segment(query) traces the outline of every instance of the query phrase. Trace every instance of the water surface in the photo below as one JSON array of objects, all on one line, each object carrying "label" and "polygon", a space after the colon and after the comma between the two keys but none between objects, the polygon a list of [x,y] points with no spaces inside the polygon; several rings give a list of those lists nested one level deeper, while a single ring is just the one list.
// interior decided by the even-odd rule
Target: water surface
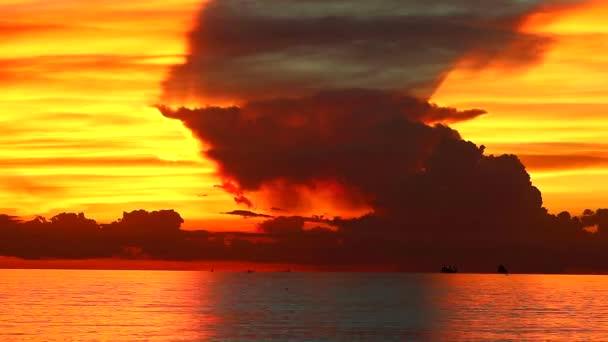
[{"label": "water surface", "polygon": [[0,270],[0,341],[319,341],[498,340],[606,340],[608,336],[608,276],[595,276],[427,274],[371,273],[233,273],[186,271],[91,271],[69,270]]}]

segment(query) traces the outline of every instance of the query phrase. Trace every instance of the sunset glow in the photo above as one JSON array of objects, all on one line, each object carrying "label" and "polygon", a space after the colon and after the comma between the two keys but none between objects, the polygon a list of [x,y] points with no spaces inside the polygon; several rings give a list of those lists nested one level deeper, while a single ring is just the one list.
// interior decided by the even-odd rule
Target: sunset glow
[{"label": "sunset glow", "polygon": [[[0,207],[4,212],[21,216],[50,215],[65,211],[83,211],[95,219],[108,222],[128,210],[173,208],[186,217],[186,226],[225,230],[252,230],[257,221],[221,215],[237,206],[229,194],[214,186],[222,181],[215,163],[201,156],[201,143],[178,121],[165,118],[153,106],[159,101],[162,83],[171,67],[183,63],[188,50],[187,35],[202,4],[200,0],[156,1],[133,4],[117,1],[61,1],[5,0],[0,2],[0,9],[9,19],[1,22],[0,117],[5,133],[1,138]],[[432,98],[434,102],[459,108],[481,108],[488,111],[487,115],[451,125],[466,139],[486,146],[489,154],[513,153],[519,156],[532,174],[534,184],[542,190],[545,205],[550,211],[571,210],[577,213],[587,207],[597,207],[608,201],[608,184],[602,180],[608,175],[607,109],[605,75],[608,71],[608,56],[600,49],[608,40],[608,27],[603,19],[608,7],[602,1],[591,1],[581,5],[562,8],[544,7],[527,17],[520,27],[520,31],[548,36],[553,40],[537,60],[523,66],[513,66],[498,59],[482,67],[471,69],[469,65],[451,70]],[[307,200],[291,213],[304,215],[321,214],[355,216],[371,211],[370,207],[360,203],[354,206],[342,203],[343,194],[326,187],[303,187],[299,190]],[[268,186],[253,194],[256,211],[268,211],[274,205],[266,199],[274,191]],[[195,102],[177,101],[168,105],[208,106],[199,100]]]},{"label": "sunset glow", "polygon": [[188,224],[197,225],[199,220],[226,221],[219,213],[232,205],[232,199],[213,187],[217,181],[213,175],[216,166],[200,157],[199,144],[179,122],[162,117],[152,106],[157,101],[160,84],[170,66],[181,62],[186,49],[185,35],[190,28],[193,15],[199,8],[200,1],[186,0],[172,1],[168,10],[166,1],[149,1],[130,4],[123,1],[23,1],[0,1],[0,10],[6,19],[0,24],[1,39],[0,44],[0,96],[1,122],[4,134],[0,138],[0,166],[3,171],[0,177],[0,207],[5,212],[20,215],[50,215],[64,211],[85,211],[91,216],[103,221],[113,220],[124,211],[146,208],[177,208],[189,219]]},{"label": "sunset glow", "polygon": [[608,280],[608,51],[608,0],[0,0],[0,227],[0,341],[225,341],[600,340],[608,336]]}]

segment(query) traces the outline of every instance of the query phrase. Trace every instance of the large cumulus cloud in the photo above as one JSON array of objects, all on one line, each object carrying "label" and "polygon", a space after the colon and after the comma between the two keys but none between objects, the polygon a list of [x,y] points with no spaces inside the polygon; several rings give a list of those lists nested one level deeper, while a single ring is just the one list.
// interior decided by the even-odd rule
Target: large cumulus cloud
[{"label": "large cumulus cloud", "polygon": [[[223,0],[209,2],[204,5],[189,38],[189,50],[185,64],[174,66],[164,84],[162,100],[171,105],[193,99],[208,105],[202,108],[173,110],[163,106],[159,107],[165,116],[182,120],[209,148],[205,154],[217,162],[227,184],[238,184],[247,191],[269,188],[274,197],[286,199],[298,197],[295,185],[310,184],[321,179],[351,196],[344,196],[362,203],[371,201],[402,178],[422,171],[434,148],[444,139],[460,139],[454,130],[433,123],[446,123],[470,119],[485,113],[481,109],[463,110],[442,108],[427,102],[427,98],[442,77],[456,63],[466,60],[474,65],[498,59],[518,65],[524,65],[537,60],[550,38],[520,32],[519,27],[526,16],[543,5],[571,3],[576,1],[438,0],[423,3],[411,0],[352,1],[338,0],[263,0],[259,1]],[[254,206],[236,187],[231,193],[237,202]],[[232,107],[222,106],[227,101],[236,104]]]},{"label": "large cumulus cloud", "polygon": [[[297,197],[300,187],[322,181],[340,190],[340,200],[364,202],[372,211],[360,218],[331,220],[331,225],[336,228],[342,254],[329,252],[334,258],[346,260],[411,260],[437,262],[442,258],[456,258],[467,264],[491,254],[497,260],[537,252],[555,222],[542,206],[542,198],[519,159],[513,155],[485,156],[483,147],[464,140],[445,124],[474,118],[485,113],[482,109],[461,110],[439,107],[426,101],[446,72],[457,63],[467,62],[472,67],[494,61],[520,66],[538,61],[551,38],[523,33],[518,29],[527,15],[545,5],[573,3],[577,1],[409,1],[386,0],[378,1],[284,1],[266,0],[251,2],[231,0],[211,2],[202,9],[198,22],[189,39],[190,49],[186,62],[173,68],[164,84],[163,100],[171,105],[186,99],[198,99],[208,106],[176,109],[158,106],[165,116],[182,120],[208,148],[204,153],[219,164],[219,173],[246,192],[272,188],[270,205],[291,209],[283,199]],[[263,227],[289,233],[289,244],[296,245],[299,238],[308,241],[309,233],[301,229],[302,219],[273,219]],[[556,254],[546,253],[541,264]],[[577,225],[572,236],[581,232]],[[227,101],[235,106],[221,106]]]},{"label": "large cumulus cloud", "polygon": [[[312,183],[318,180],[332,180],[342,186],[342,200],[364,199],[374,212],[361,218],[331,220],[325,223],[336,227],[343,246],[333,245],[341,253],[331,255],[344,261],[404,262],[406,256],[414,260],[426,259],[438,263],[444,257],[472,264],[472,259],[488,253],[502,253],[493,260],[500,259],[532,243],[526,253],[542,244],[544,222],[547,214],[543,207],[541,194],[532,184],[523,164],[514,155],[484,156],[484,148],[463,140],[457,132],[443,125],[428,125],[418,121],[438,116],[441,111],[455,117],[476,114],[433,106],[408,98],[389,96],[384,92],[369,92],[355,91],[324,94],[296,100],[277,100],[252,102],[240,108],[161,109],[166,116],[180,119],[209,146],[206,155],[217,161],[222,175],[237,180],[245,191],[255,191],[278,182],[280,187],[269,200],[274,206],[290,206],[281,199],[298,195],[298,186]],[[302,231],[303,218],[276,218],[261,227],[266,231],[288,233],[289,244],[297,245],[297,239],[309,239],[310,235]],[[287,250],[276,257],[289,258]]]}]

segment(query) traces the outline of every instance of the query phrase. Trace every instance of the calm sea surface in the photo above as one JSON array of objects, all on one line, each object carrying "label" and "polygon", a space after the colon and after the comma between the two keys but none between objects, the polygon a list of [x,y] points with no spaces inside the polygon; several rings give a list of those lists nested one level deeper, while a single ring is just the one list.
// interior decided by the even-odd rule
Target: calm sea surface
[{"label": "calm sea surface", "polygon": [[345,273],[245,273],[146,271],[0,270],[0,342],[21,341],[395,341],[436,340],[593,340],[608,341],[608,276],[571,276],[438,274],[434,275]]}]

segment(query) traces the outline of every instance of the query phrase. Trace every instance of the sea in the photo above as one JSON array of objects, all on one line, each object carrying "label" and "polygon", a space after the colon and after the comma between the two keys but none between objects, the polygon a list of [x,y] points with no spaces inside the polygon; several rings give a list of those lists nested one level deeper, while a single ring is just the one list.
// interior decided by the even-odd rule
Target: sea
[{"label": "sea", "polygon": [[265,272],[258,273],[191,271],[20,270],[0,270],[0,342],[23,341],[264,341],[598,341],[608,341],[608,276],[554,275],[507,275],[455,274]]}]

